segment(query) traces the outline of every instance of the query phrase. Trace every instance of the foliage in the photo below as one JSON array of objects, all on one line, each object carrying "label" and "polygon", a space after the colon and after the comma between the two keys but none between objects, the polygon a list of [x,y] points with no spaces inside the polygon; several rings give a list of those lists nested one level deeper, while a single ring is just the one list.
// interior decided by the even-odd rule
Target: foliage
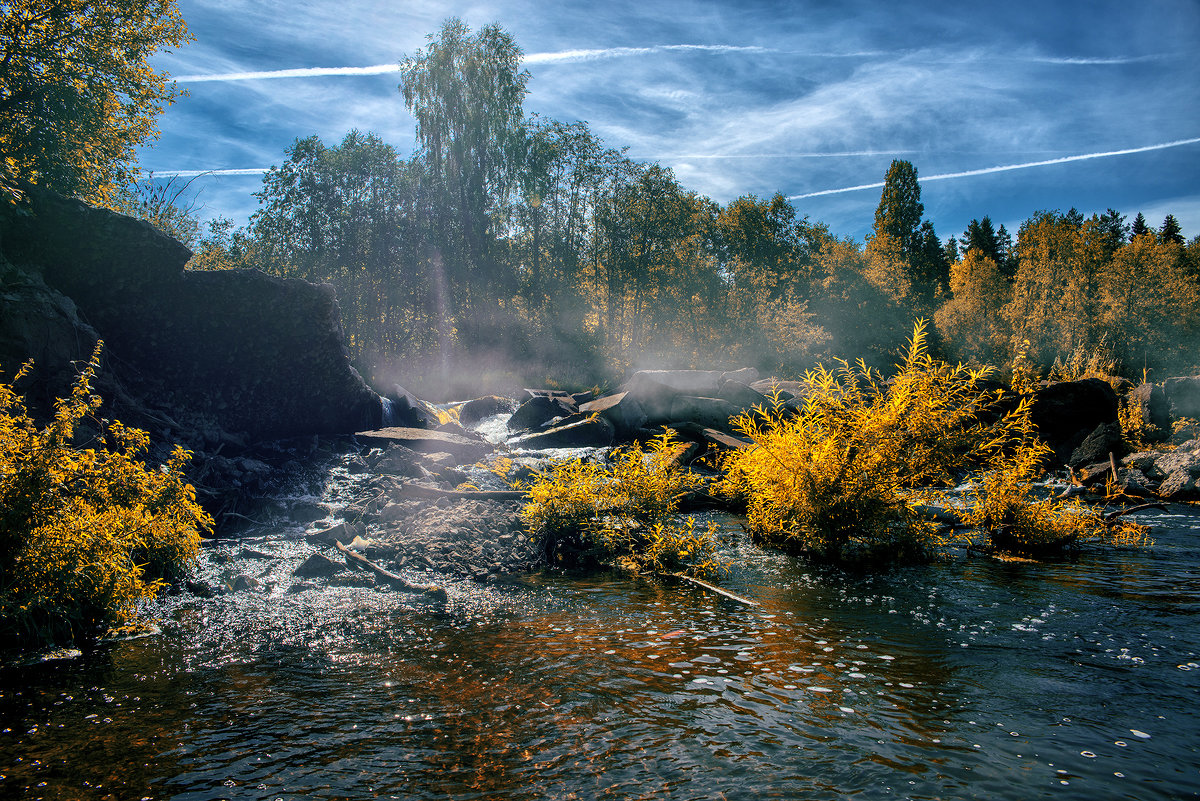
[{"label": "foliage", "polygon": [[953,352],[962,357],[979,364],[995,364],[1007,361],[1011,336],[1011,327],[1000,311],[1011,299],[1011,289],[997,262],[978,247],[972,245],[961,260],[950,266],[950,289],[952,297],[938,309],[934,317],[938,330]]},{"label": "foliage", "polygon": [[166,464],[156,469],[142,465],[149,443],[145,432],[113,422],[103,425],[95,448],[72,444],[85,422],[99,408],[100,400],[90,389],[99,361],[100,345],[76,382],[70,396],[59,400],[54,420],[44,429],[38,431],[12,385],[0,386],[0,634],[24,641],[61,641],[92,634],[99,628],[129,623],[137,600],[153,595],[164,582],[178,580],[196,556],[201,532],[211,528],[212,521],[195,502],[194,489],[183,481],[182,469],[191,455],[177,446]]},{"label": "foliage", "polygon": [[860,362],[856,367],[843,361],[836,371],[820,366],[806,375],[807,395],[797,415],[783,415],[778,408],[740,416],[736,428],[755,442],[755,447],[729,453],[724,460],[726,492],[746,498],[751,532],[764,542],[805,552],[819,558],[846,562],[924,559],[935,543],[933,525],[919,513],[917,486],[952,483],[997,435],[985,420],[998,398],[980,386],[989,371],[950,366],[929,356],[924,322],[917,322],[905,358],[890,382]]},{"label": "foliage", "polygon": [[714,526],[698,533],[690,517],[681,526],[674,521],[682,496],[699,485],[699,479],[675,463],[680,444],[668,433],[651,441],[646,448],[631,446],[612,451],[608,466],[582,459],[560,460],[534,476],[528,487],[529,500],[521,512],[531,536],[540,542],[551,562],[572,563],[613,560],[630,569],[670,572],[681,570],[698,575],[711,574],[721,569],[716,557],[717,538]]},{"label": "foliage", "polygon": [[154,71],[147,62],[158,49],[181,46],[191,39],[174,0],[15,0],[5,3],[0,20],[0,150],[5,172],[68,195],[99,203],[113,199],[118,188],[134,178],[136,147],[157,136],[155,118],[177,94],[164,73]]},{"label": "foliage", "polygon": [[1029,415],[1029,400],[1024,400],[1005,420],[1004,437],[993,443],[992,467],[973,481],[967,493],[968,504],[962,515],[964,523],[974,531],[967,539],[974,541],[979,534],[987,538],[982,547],[992,551],[1032,557],[1058,554],[1086,543],[1117,545],[1140,545],[1146,543],[1144,527],[1128,523],[1108,524],[1095,508],[1086,505],[1077,498],[1037,497],[1034,481],[1043,473],[1042,465],[1052,449],[1037,439]]}]

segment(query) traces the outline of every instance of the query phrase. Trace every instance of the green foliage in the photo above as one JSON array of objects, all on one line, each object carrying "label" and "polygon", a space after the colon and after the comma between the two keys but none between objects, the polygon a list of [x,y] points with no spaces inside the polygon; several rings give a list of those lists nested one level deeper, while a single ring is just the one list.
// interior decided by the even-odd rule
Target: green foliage
[{"label": "green foliage", "polygon": [[58,402],[54,421],[38,431],[13,386],[0,384],[0,634],[24,642],[65,641],[131,622],[137,600],[154,595],[163,582],[178,580],[196,556],[201,532],[211,528],[212,521],[195,502],[194,489],[183,480],[182,469],[191,455],[177,446],[167,464],[155,469],[142,464],[149,442],[146,433],[114,422],[104,425],[96,448],[72,444],[81,426],[101,404],[89,386],[99,363],[100,345],[68,396]]},{"label": "green foliage", "polygon": [[699,485],[700,480],[675,462],[681,444],[668,433],[651,441],[647,448],[632,446],[612,451],[608,466],[580,459],[563,460],[536,474],[528,487],[528,501],[521,513],[530,533],[541,544],[552,561],[568,564],[592,561],[614,561],[630,569],[663,572],[685,571],[700,576],[720,571],[721,567],[716,557],[717,537],[714,526],[698,533],[691,517],[679,525],[675,520],[681,497]]},{"label": "green foliage", "polygon": [[5,3],[0,19],[0,151],[3,161],[3,173],[93,202],[107,202],[135,176],[136,147],[157,136],[155,118],[177,94],[165,73],[156,72],[147,63],[158,49],[181,46],[191,39],[174,0],[15,0]]}]

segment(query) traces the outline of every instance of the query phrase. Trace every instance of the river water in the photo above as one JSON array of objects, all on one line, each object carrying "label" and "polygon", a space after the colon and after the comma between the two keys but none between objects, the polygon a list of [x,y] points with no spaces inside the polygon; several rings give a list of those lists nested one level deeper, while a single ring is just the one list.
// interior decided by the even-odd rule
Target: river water
[{"label": "river water", "polygon": [[7,798],[228,799],[322,798],[511,799],[667,798],[672,799],[959,799],[1156,799],[1200,797],[1200,513],[1175,507],[1139,518],[1155,526],[1153,547],[1049,564],[1011,564],[966,556],[871,576],[823,568],[755,548],[732,533],[729,548],[739,567],[721,584],[762,604],[751,608],[687,586],[608,575],[584,577],[536,575],[498,584],[450,583],[447,604],[353,584],[295,584],[288,576],[310,547],[287,526],[205,547],[201,573],[214,582],[234,569],[256,573],[260,588],[206,599],[183,595],[161,600],[146,610],[161,620],[160,634],[108,644],[83,655],[0,668],[0,796]]}]

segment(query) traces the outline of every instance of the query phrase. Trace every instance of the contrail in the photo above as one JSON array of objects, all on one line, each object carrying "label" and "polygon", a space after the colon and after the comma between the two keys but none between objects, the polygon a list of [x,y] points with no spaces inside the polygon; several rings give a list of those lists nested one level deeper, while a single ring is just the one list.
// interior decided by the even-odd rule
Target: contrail
[{"label": "contrail", "polygon": [[[579,49],[526,55],[523,59],[523,64],[540,64],[565,63],[652,54],[658,52],[683,51],[694,51],[720,53],[735,52],[771,52],[766,48],[754,46],[716,45],[660,45],[647,47],[620,47],[600,49]],[[186,84],[191,83],[339,76],[375,75],[401,72],[400,63],[355,67],[319,67],[204,74],[181,75],[174,78],[176,83]]]},{"label": "contrail", "polygon": [[190,178],[204,176],[226,176],[249,175],[260,175],[265,173],[271,168],[258,168],[217,169],[205,170],[163,170],[147,171],[149,178],[169,177]]},{"label": "contrail", "polygon": [[[1134,154],[1194,144],[1200,142],[1200,137],[1192,138],[1128,149],[1075,155],[1046,160],[999,166],[920,177],[919,182],[953,179],[1045,166],[1092,159]],[[884,181],[867,184],[819,191],[789,196],[788,200],[794,200],[884,187]]]}]

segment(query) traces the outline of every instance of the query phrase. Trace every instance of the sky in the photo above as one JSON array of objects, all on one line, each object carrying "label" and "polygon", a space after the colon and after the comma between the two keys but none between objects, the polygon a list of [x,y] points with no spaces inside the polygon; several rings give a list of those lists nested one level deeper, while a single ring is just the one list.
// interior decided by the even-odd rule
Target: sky
[{"label": "sky", "polygon": [[200,217],[227,216],[242,225],[254,210],[263,168],[282,163],[292,141],[315,134],[331,146],[352,129],[375,132],[406,156],[414,150],[414,121],[404,105],[395,64],[419,50],[448,17],[459,17],[474,30],[495,22],[510,32],[523,51],[530,76],[524,110],[566,122],[584,119],[609,148],[627,147],[630,158],[670,166],[683,186],[725,203],[744,195],[787,195],[800,215],[860,241],[870,230],[883,176],[894,158],[911,161],[920,175],[925,213],[943,239],[961,233],[971,219],[986,216],[1014,232],[1035,210],[1077,208],[1086,215],[1112,207],[1132,219],[1140,211],[1155,228],[1172,212],[1191,239],[1200,229],[1200,0],[1012,0],[1004,4],[906,0],[590,0],[482,0],[473,3],[412,0],[177,0],[196,41],[151,61],[187,91],[159,118],[160,138],[139,152],[141,168],[161,177],[207,172],[191,183]]}]

